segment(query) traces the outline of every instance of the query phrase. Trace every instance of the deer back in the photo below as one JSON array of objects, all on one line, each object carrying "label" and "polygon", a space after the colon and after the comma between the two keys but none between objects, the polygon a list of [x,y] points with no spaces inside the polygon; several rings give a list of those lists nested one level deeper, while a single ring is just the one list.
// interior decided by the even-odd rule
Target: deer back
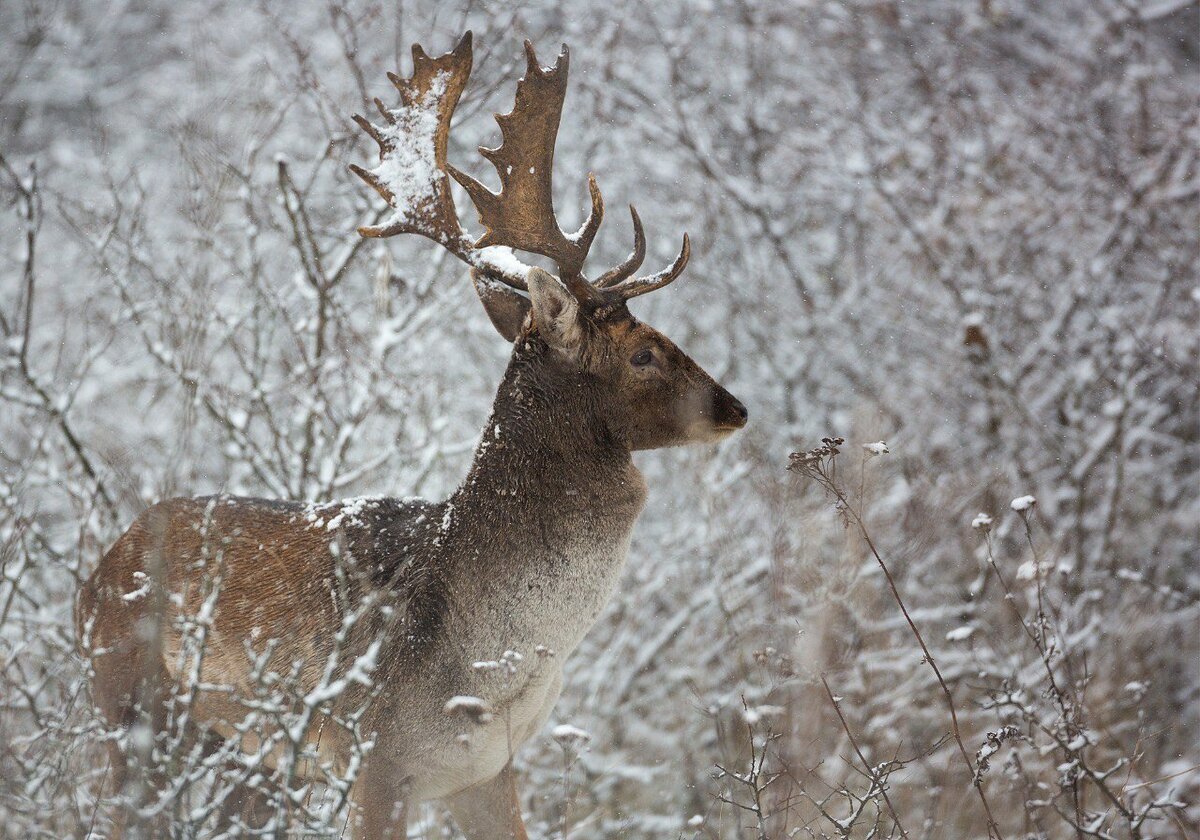
[{"label": "deer back", "polygon": [[[403,636],[412,650],[434,635],[440,617],[441,587],[432,557],[439,527],[438,506],[422,500],[357,499],[327,504],[308,504],[223,496],[165,501],[145,510],[108,552],[81,591],[78,610],[79,635],[92,657],[132,658],[136,647],[151,647],[161,678],[177,686],[189,679],[227,685],[243,693],[253,691],[252,659],[268,655],[265,665],[284,674],[298,662],[297,690],[310,691],[320,679],[349,616],[369,597],[378,600],[343,638],[345,666],[383,631]],[[196,673],[194,643],[203,636],[202,663]]]}]

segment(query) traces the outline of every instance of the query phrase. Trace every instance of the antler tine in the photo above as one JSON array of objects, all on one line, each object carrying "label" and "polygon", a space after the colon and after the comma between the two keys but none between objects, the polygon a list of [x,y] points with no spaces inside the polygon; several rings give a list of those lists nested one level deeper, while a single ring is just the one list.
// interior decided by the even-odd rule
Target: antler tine
[{"label": "antler tine", "polygon": [[607,291],[625,300],[651,292],[668,285],[681,275],[690,258],[690,241],[688,236],[685,232],[681,250],[673,264],[668,268],[650,276],[627,279],[619,283],[607,287]]},{"label": "antler tine", "polygon": [[382,133],[378,130],[367,120],[359,114],[352,114],[352,120],[372,138],[380,146],[381,154],[385,146],[385,139]]},{"label": "antler tine", "polygon": [[588,186],[591,205],[588,216],[578,230],[567,239],[577,243],[585,259],[590,250],[591,246],[603,220],[604,212],[604,201],[594,174],[589,172],[588,177]]},{"label": "antler tine", "polygon": [[365,237],[388,237],[403,233],[418,234],[435,241],[459,259],[481,269],[510,286],[523,290],[527,287],[523,276],[494,263],[475,247],[463,231],[456,212],[447,175],[447,148],[451,118],[469,78],[472,64],[472,34],[468,31],[452,51],[432,59],[418,44],[413,46],[413,74],[406,79],[389,72],[388,77],[400,94],[401,105],[393,111],[377,98],[373,101],[385,123],[377,126],[356,113],[351,119],[379,145],[380,164],[371,170],[352,164],[349,169],[379,193],[395,212],[384,224],[360,227],[359,234]]},{"label": "antler tine", "polygon": [[613,286],[630,277],[641,266],[646,254],[646,242],[643,228],[635,208],[631,203],[629,207],[634,229],[634,249],[624,261],[603,274],[593,284],[598,288],[607,288]]},{"label": "antler tine", "polygon": [[593,175],[588,178],[591,207],[588,217],[575,235],[563,234],[554,214],[552,192],[553,156],[568,79],[569,51],[564,44],[552,68],[541,67],[531,42],[525,41],[527,68],[525,76],[518,82],[514,106],[510,113],[495,116],[504,140],[498,148],[480,148],[480,154],[495,166],[502,186],[497,194],[474,178],[451,166],[448,171],[467,191],[486,230],[474,246],[502,245],[548,257],[557,264],[561,278],[579,297],[592,298],[596,290],[582,278],[583,264],[603,218],[603,200]]}]

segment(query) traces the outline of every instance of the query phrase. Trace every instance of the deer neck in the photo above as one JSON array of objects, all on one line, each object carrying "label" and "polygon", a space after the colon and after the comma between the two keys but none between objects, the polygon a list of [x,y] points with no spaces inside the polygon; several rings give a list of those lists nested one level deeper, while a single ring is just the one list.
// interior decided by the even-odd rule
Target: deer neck
[{"label": "deer neck", "polygon": [[522,341],[509,364],[470,472],[460,489],[449,499],[445,534],[448,565],[452,566],[455,608],[465,646],[481,659],[492,658],[506,649],[529,651],[540,645],[566,654],[578,644],[611,596],[623,568],[632,528],[645,502],[645,484],[626,447],[605,424],[604,393],[535,342]]},{"label": "deer neck", "polygon": [[629,447],[612,431],[607,419],[609,395],[601,384],[582,376],[535,338],[520,340],[503,378],[470,471],[453,500],[501,513],[526,526],[533,521],[562,523],[564,519],[628,518],[630,527],[640,512],[644,501],[644,482],[632,462]]}]

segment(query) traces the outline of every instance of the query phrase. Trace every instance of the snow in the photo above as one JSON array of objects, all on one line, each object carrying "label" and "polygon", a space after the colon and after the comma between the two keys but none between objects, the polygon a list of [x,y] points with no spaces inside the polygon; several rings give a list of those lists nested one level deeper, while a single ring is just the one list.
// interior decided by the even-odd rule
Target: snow
[{"label": "snow", "polygon": [[1074,751],[1078,751],[1088,746],[1092,739],[1089,737],[1089,733],[1083,731],[1076,735],[1068,744],[1068,749]]},{"label": "snow", "polygon": [[946,633],[945,637],[947,641],[955,642],[962,641],[967,639],[976,632],[976,627],[969,625],[965,625],[956,628]]},{"label": "snow", "polygon": [[488,704],[481,698],[475,696],[465,695],[457,695],[450,698],[444,705],[444,711],[449,714],[455,713],[468,710],[484,710],[489,708]]},{"label": "snow", "polygon": [[371,497],[357,497],[345,500],[335,504],[338,508],[338,512],[332,517],[326,525],[327,530],[333,531],[342,525],[344,520],[353,525],[363,525],[361,515],[368,510],[378,507],[380,501],[380,497],[369,496]]},{"label": "snow", "polygon": [[877,456],[890,453],[890,450],[887,444],[883,441],[878,441],[878,442],[863,444],[864,451],[870,456]]},{"label": "snow", "polygon": [[785,713],[786,710],[782,707],[777,705],[759,705],[755,706],[747,706],[741,710],[743,720],[749,725],[753,726],[765,719],[779,716]]},{"label": "snow", "polygon": [[475,696],[465,695],[457,695],[450,698],[443,706],[443,712],[448,715],[464,715],[479,724],[485,724],[491,721],[494,717],[491,705],[483,699]]},{"label": "snow", "polygon": [[475,253],[475,258],[480,267],[493,267],[502,273],[522,277],[526,277],[531,267],[516,257],[512,249],[506,246],[493,245],[481,249]]},{"label": "snow", "polygon": [[519,652],[512,650],[507,650],[496,660],[485,660],[473,662],[471,667],[478,672],[503,671],[509,678],[516,673],[520,664],[524,661],[524,657]]},{"label": "snow", "polygon": [[140,599],[146,596],[151,591],[151,580],[143,571],[134,571],[132,575],[134,582],[139,584],[139,588],[123,595],[122,598],[125,602],[132,602]]},{"label": "snow", "polygon": [[565,749],[573,749],[577,750],[592,740],[592,734],[583,729],[570,724],[559,724],[552,729],[552,738]]},{"label": "snow", "polygon": [[1029,510],[1036,505],[1037,499],[1031,495],[1025,495],[1013,499],[1010,504],[1011,509],[1016,512],[1024,512]]},{"label": "snow", "polygon": [[415,214],[422,210],[436,198],[436,185],[442,174],[436,164],[434,140],[438,125],[438,105],[445,92],[450,76],[449,72],[444,71],[434,76],[429,89],[423,97],[409,106],[401,105],[389,111],[395,122],[376,126],[377,130],[389,141],[389,150],[379,164],[371,171],[392,193],[390,204],[394,211],[387,223],[398,224],[412,221]]},{"label": "snow", "polygon": [[988,514],[984,512],[979,512],[974,518],[971,523],[971,527],[974,529],[987,531],[993,523],[992,517]]},{"label": "snow", "polygon": [[345,525],[360,526],[364,524],[363,514],[378,507],[386,497],[370,495],[354,497],[331,502],[311,503],[304,506],[302,514],[311,528],[322,528],[331,532]]}]

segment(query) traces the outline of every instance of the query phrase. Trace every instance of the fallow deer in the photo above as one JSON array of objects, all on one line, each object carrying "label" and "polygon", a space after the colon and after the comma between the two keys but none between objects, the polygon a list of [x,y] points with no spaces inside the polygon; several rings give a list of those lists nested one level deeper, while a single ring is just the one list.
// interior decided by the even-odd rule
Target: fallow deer
[{"label": "fallow deer", "polygon": [[[108,552],[80,592],[77,629],[94,665],[94,703],[113,727],[128,726],[143,713],[162,728],[168,699],[186,679],[177,666],[181,615],[209,609],[200,691],[188,711],[199,730],[227,738],[247,712],[237,693],[250,691],[249,655],[273,639],[277,662],[302,663],[301,682],[314,685],[339,626],[338,599],[330,597],[338,567],[349,557],[363,574],[356,584],[378,594],[377,607],[357,625],[349,643],[360,653],[374,641],[378,651],[372,689],[356,683],[321,709],[326,717],[342,702],[370,700],[362,726],[375,740],[351,792],[358,837],[404,837],[406,802],[444,799],[461,830],[472,840],[525,838],[512,763],[513,750],[543,727],[561,690],[561,665],[597,619],[618,581],[647,489],[630,456],[634,450],[719,441],[747,423],[747,409],[661,333],[638,321],[626,306],[631,298],[662,288],[679,277],[690,257],[688,238],[669,269],[636,277],[646,251],[642,224],[631,206],[635,245],[627,260],[590,281],[582,270],[603,215],[603,197],[590,175],[591,212],[577,233],[563,233],[552,209],[551,169],[569,67],[565,46],[552,69],[542,67],[526,41],[528,66],[511,113],[497,116],[504,142],[480,153],[497,168],[502,188],[497,194],[446,162],[450,121],[473,64],[469,32],[453,51],[433,59],[414,45],[412,77],[389,75],[402,100],[394,111],[375,101],[384,121],[380,127],[355,114],[354,120],[379,144],[380,164],[372,170],[350,167],[393,207],[390,222],[358,231],[371,238],[411,232],[432,239],[467,265],[488,316],[514,348],[471,467],[460,487],[444,502],[381,497],[319,506],[223,496],[163,501],[143,512]],[[456,215],[448,175],[465,188],[487,232],[476,242],[465,234]],[[344,762],[350,745],[314,720],[306,735],[322,759]],[[474,666],[507,651],[522,652],[527,660],[504,680]],[[558,275],[523,265],[493,245],[544,256],[557,265]],[[469,739],[447,702],[454,696],[478,704]],[[119,786],[132,760],[114,741],[110,759]]]}]

